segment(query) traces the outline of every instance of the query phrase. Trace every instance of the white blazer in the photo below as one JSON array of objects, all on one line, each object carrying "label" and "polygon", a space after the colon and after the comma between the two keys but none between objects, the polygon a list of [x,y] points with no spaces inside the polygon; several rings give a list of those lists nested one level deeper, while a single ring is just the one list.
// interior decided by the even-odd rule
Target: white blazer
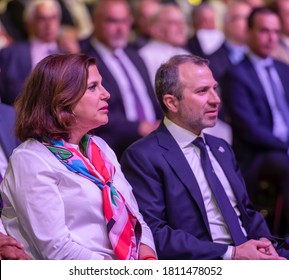
[{"label": "white blazer", "polygon": [[[92,182],[70,171],[41,143],[33,139],[29,139],[14,150],[4,179],[1,185],[2,196],[4,203],[4,208],[2,212],[2,220],[7,233],[23,243],[28,254],[35,259],[102,259],[106,257],[116,258],[108,238],[102,207],[102,197],[101,190]],[[94,136],[93,139],[102,151],[115,167],[116,171],[113,181],[115,186],[123,195],[142,225],[142,233],[141,242],[148,245],[155,250],[152,234],[140,213],[130,185],[125,178],[115,155],[108,145],[101,138]]]}]

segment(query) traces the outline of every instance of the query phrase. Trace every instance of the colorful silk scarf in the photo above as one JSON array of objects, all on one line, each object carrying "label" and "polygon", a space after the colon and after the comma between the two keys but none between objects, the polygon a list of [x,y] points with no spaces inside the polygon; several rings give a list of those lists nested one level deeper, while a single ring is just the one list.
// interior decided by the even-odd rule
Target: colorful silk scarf
[{"label": "colorful silk scarf", "polygon": [[[106,222],[109,239],[116,257],[121,260],[138,259],[138,255],[141,233],[141,225],[133,213],[122,195],[112,184],[112,177],[115,172],[115,168],[110,161],[106,160],[105,155],[101,155],[101,151],[89,135],[85,135],[82,139],[80,144],[84,152],[84,156],[79,151],[70,144],[61,139],[61,140],[52,139],[51,144],[43,143],[55,156],[55,157],[71,171],[89,180],[98,186],[102,190],[103,204],[103,210]],[[84,157],[85,156],[89,159],[88,160]]]}]

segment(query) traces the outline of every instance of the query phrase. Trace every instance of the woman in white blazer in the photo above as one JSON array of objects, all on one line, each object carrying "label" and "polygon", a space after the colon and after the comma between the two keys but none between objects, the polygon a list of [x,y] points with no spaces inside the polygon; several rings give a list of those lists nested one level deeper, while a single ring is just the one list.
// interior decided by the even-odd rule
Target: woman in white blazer
[{"label": "woman in white blazer", "polygon": [[131,187],[121,171],[120,166],[114,153],[100,137],[88,135],[89,131],[108,122],[108,101],[110,94],[102,87],[101,78],[94,59],[82,54],[59,54],[49,56],[39,62],[27,81],[25,89],[16,103],[17,118],[16,123],[16,134],[23,143],[12,154],[7,172],[1,187],[5,207],[2,212],[3,225],[8,233],[24,244],[25,249],[32,258],[37,259],[156,259],[155,249],[152,234],[139,212]]}]

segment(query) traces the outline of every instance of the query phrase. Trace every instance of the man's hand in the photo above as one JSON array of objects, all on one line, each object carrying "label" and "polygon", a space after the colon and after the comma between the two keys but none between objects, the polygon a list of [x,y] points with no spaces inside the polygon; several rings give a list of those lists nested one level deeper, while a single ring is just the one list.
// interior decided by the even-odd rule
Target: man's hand
[{"label": "man's hand", "polygon": [[279,256],[274,248],[272,244],[268,239],[265,238],[261,240],[250,240],[240,245],[235,247],[235,254],[234,259],[239,260],[284,260],[284,258]]},{"label": "man's hand", "polygon": [[7,235],[0,233],[0,259],[5,260],[25,260],[32,259],[25,253],[23,245],[13,238]]},{"label": "man's hand", "polygon": [[265,242],[269,242],[271,244],[268,247],[264,248],[260,248],[259,251],[265,254],[274,256],[278,256],[278,254],[274,247],[272,243],[269,239],[263,237],[258,240],[260,240]]}]

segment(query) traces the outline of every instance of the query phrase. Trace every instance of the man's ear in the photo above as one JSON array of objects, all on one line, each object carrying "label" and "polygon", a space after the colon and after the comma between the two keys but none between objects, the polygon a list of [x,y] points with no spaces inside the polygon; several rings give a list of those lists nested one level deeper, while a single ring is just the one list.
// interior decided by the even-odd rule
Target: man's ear
[{"label": "man's ear", "polygon": [[179,100],[174,96],[170,94],[165,94],[163,97],[163,102],[168,109],[169,111],[173,112],[177,112],[178,110]]}]

